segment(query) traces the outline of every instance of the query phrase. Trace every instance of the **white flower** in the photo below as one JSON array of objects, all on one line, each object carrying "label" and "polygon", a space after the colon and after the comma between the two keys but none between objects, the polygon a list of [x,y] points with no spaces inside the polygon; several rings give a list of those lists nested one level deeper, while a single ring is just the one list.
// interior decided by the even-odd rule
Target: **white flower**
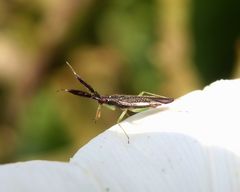
[{"label": "white flower", "polygon": [[[0,166],[0,191],[9,192],[22,191],[26,192],[35,191],[55,192],[68,191],[74,192],[85,191],[125,191],[182,192],[240,192],[240,131],[240,80],[222,80],[212,84],[201,91],[194,91],[176,100],[170,104],[146,111],[135,115],[120,123],[121,127],[117,124],[92,140],[78,151],[68,163],[38,161],[10,164]],[[130,144],[120,127],[125,129],[130,138]]]}]

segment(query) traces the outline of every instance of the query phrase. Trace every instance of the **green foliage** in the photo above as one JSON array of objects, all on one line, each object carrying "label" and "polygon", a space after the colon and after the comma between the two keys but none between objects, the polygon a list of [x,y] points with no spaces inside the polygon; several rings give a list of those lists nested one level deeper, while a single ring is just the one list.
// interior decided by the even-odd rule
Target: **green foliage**
[{"label": "green foliage", "polygon": [[[154,12],[155,2],[151,0],[147,1],[134,1],[136,0],[129,1],[125,1],[116,0],[112,1],[109,1],[101,17],[99,22],[98,29],[100,35],[101,41],[105,43],[110,44],[115,47],[122,52],[127,59],[125,62],[126,67],[121,76],[124,76],[125,78],[121,80],[123,88],[133,93],[139,92],[143,90],[154,91],[159,86],[155,83],[159,81],[156,72],[155,74],[155,69],[149,57],[152,48],[156,42],[155,29],[156,26],[154,24],[156,13]],[[139,90],[139,85],[141,86]]]},{"label": "green foliage", "polygon": [[239,22],[240,14],[240,1],[231,0],[227,1],[221,0],[214,0],[210,1],[206,0],[195,0],[193,4],[193,20],[194,41],[196,42],[195,49],[195,54],[196,64],[202,76],[205,83],[210,83],[215,80],[223,78],[229,78],[232,73],[235,60],[235,52],[237,40],[239,36],[240,32]]},{"label": "green foliage", "polygon": [[64,122],[60,118],[57,112],[53,96],[51,95],[56,92],[48,92],[45,90],[34,97],[28,104],[24,110],[25,110],[20,119],[20,124],[19,142],[20,144],[18,150],[18,154],[24,155],[29,154],[33,154],[44,153],[47,151],[55,150],[70,144],[70,138],[66,131]]}]

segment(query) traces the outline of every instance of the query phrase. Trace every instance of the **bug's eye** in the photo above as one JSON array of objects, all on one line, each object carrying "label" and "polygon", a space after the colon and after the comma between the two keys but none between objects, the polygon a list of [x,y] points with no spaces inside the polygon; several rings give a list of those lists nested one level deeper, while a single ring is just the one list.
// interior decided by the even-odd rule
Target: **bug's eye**
[{"label": "bug's eye", "polygon": [[103,98],[102,101],[104,102],[108,102],[108,99],[107,98]]}]

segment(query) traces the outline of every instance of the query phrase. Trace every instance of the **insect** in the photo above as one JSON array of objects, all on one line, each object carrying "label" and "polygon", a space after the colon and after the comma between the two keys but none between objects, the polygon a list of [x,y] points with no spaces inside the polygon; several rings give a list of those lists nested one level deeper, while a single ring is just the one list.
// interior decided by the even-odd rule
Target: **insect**
[{"label": "insect", "polygon": [[[123,95],[119,94],[109,95],[101,95],[91,86],[78,75],[71,65],[67,62],[66,61],[67,64],[70,68],[76,78],[81,84],[87,88],[89,92],[87,92],[75,89],[62,89],[62,91],[68,92],[74,95],[76,95],[82,97],[89,98],[97,101],[99,105],[96,112],[95,121],[100,118],[101,112],[101,106],[103,105],[113,110],[117,108],[119,108],[124,111],[122,113],[118,118],[117,123],[120,125],[119,123],[128,112],[129,111],[136,113],[139,112],[143,111],[150,108],[154,108],[163,104],[167,104],[172,102],[175,100],[172,98],[170,98],[156,95],[151,93],[145,92],[143,92],[138,95]],[[129,137],[125,130],[120,126],[128,139],[128,144],[129,142]]]}]

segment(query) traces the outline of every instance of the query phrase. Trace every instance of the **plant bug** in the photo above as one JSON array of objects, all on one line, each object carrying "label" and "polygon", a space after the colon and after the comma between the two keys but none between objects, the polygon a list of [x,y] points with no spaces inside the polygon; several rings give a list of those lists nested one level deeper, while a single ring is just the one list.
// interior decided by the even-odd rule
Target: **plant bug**
[{"label": "plant bug", "polygon": [[89,92],[73,89],[62,89],[62,91],[68,92],[74,95],[75,95],[92,99],[97,101],[99,105],[96,112],[95,121],[100,118],[101,112],[100,113],[101,107],[102,105],[106,106],[111,109],[114,110],[119,107],[123,111],[119,118],[118,118],[117,122],[122,129],[124,133],[128,139],[128,144],[129,142],[129,137],[125,130],[120,126],[120,122],[127,113],[129,111],[136,113],[139,112],[143,111],[150,108],[154,108],[163,104],[167,104],[173,102],[174,100],[173,98],[169,98],[167,97],[161,96],[146,92],[143,92],[138,95],[123,95],[119,94],[109,95],[101,95],[95,90],[85,81],[78,75],[71,65],[67,62],[66,61],[67,64],[70,68],[76,78],[81,84],[87,88]]}]

